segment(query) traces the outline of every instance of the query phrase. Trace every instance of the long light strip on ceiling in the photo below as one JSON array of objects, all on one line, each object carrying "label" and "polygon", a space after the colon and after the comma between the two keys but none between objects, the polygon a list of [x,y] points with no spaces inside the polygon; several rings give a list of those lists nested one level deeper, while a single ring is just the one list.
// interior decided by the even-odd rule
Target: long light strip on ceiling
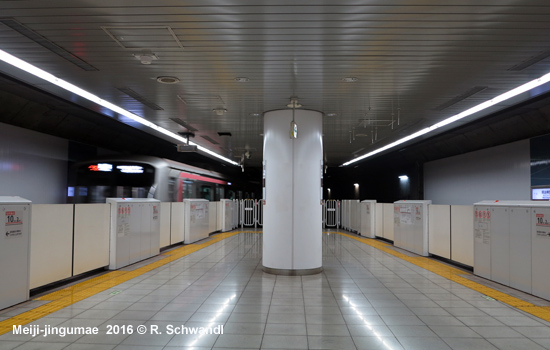
[{"label": "long light strip on ceiling", "polygon": [[347,162],[342,164],[342,166],[346,166],[397,146],[411,140],[419,137],[442,127],[452,123],[497,104],[549,82],[550,80],[550,73],[549,73],[539,78],[531,81],[502,94],[490,100],[484,102],[435,124],[398,140],[375,150],[361,156],[355,158]]},{"label": "long light strip on ceiling", "polygon": [[[0,60],[42,79],[95,103],[111,110],[132,120],[170,137],[180,142],[187,143],[187,139],[184,138],[145,119],[119,106],[104,100],[97,96],[83,89],[57,77],[0,49]],[[233,165],[239,165],[237,162],[222,156],[210,150],[191,141],[188,142],[191,145],[197,146],[199,150]]]}]

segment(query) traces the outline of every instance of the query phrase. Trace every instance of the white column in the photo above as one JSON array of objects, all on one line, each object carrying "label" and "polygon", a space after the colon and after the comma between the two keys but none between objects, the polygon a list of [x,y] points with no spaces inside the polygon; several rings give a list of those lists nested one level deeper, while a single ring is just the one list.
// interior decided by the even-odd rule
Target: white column
[{"label": "white column", "polygon": [[298,135],[296,139],[291,139],[290,134],[293,111],[289,109],[268,112],[264,114],[264,155],[265,177],[265,197],[263,235],[263,263],[264,271],[277,274],[295,275],[314,274],[322,271],[322,188],[321,179],[323,167],[322,134],[322,112],[295,109],[294,120],[297,125]]}]

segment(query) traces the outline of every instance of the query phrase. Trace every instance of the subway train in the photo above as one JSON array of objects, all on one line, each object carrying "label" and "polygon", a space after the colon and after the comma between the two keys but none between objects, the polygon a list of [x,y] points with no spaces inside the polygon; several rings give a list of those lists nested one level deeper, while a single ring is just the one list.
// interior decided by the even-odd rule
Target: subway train
[{"label": "subway train", "polygon": [[76,182],[74,187],[69,188],[69,197],[73,197],[73,203],[105,203],[105,199],[110,197],[139,198],[154,198],[164,202],[180,202],[187,198],[201,198],[213,201],[218,201],[225,198],[232,199],[253,198],[254,194],[244,191],[240,188],[235,188],[227,177],[222,174],[166,159],[147,156],[127,156],[123,157],[109,157],[75,163]]}]

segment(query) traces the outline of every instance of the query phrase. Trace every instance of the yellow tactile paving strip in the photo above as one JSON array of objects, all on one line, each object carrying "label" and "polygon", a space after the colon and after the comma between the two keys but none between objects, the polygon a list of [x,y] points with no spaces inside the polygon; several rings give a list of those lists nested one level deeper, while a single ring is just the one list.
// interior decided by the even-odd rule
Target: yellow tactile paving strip
[{"label": "yellow tactile paving strip", "polygon": [[33,300],[45,300],[50,302],[0,322],[0,335],[7,333],[13,330],[13,325],[23,325],[27,324],[96,294],[104,291],[138,276],[211,245],[222,240],[241,233],[243,231],[235,231],[218,234],[211,239],[203,243],[185,245],[161,254],[167,257],[138,268],[132,271],[112,271],[102,275],[42,296]]},{"label": "yellow tactile paving strip", "polygon": [[[33,300],[49,300],[50,302],[0,322],[0,335],[13,331],[13,325],[24,325],[39,319],[89,297],[109,289],[117,285],[204,248],[222,240],[238,234],[243,231],[222,233],[203,243],[186,245],[162,254],[167,257],[131,271],[112,271],[102,275],[42,296]],[[368,245],[411,263],[457,283],[542,319],[550,322],[550,307],[537,306],[489,287],[484,286],[461,276],[468,273],[425,257],[411,257],[394,250],[391,245],[377,240],[357,236],[338,231],[332,231],[331,234],[339,234]]]},{"label": "yellow tactile paving strip", "polygon": [[425,269],[459,284],[481,293],[485,295],[540,318],[546,321],[550,322],[550,307],[537,306],[533,304],[489,287],[485,286],[461,276],[468,273],[426,257],[411,257],[392,249],[392,245],[385,243],[381,241],[357,236],[338,231],[334,231],[330,234],[336,233],[353,239],[373,247]]}]

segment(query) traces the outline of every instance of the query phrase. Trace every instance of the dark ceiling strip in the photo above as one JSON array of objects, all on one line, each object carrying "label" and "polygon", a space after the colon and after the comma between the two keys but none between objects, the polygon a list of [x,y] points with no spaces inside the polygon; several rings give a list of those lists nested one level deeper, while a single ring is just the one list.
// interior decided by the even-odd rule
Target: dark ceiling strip
[{"label": "dark ceiling strip", "polygon": [[542,52],[535,56],[527,60],[508,69],[508,71],[521,71],[533,65],[546,58],[550,56],[550,50],[548,50]]},{"label": "dark ceiling strip", "polygon": [[68,61],[74,64],[82,69],[86,71],[98,71],[98,69],[73,54],[62,48],[30,29],[20,23],[14,19],[8,18],[0,18],[0,22],[15,31],[63,58]]},{"label": "dark ceiling strip", "polygon": [[489,87],[485,86],[476,86],[462,94],[434,108],[434,110],[436,110],[440,111],[445,109],[472,96],[478,93],[487,89]]},{"label": "dark ceiling strip", "polygon": [[187,130],[191,132],[195,132],[199,130],[195,128],[190,125],[181,119],[179,118],[170,118],[170,120],[171,120],[187,129]]},{"label": "dark ceiling strip", "polygon": [[210,142],[211,143],[216,145],[220,143],[216,141],[215,140],[208,136],[203,136],[201,135],[202,138]]},{"label": "dark ceiling strip", "polygon": [[152,102],[133,90],[127,87],[121,87],[117,89],[127,95],[146,106],[153,110],[164,110],[163,108]]}]

